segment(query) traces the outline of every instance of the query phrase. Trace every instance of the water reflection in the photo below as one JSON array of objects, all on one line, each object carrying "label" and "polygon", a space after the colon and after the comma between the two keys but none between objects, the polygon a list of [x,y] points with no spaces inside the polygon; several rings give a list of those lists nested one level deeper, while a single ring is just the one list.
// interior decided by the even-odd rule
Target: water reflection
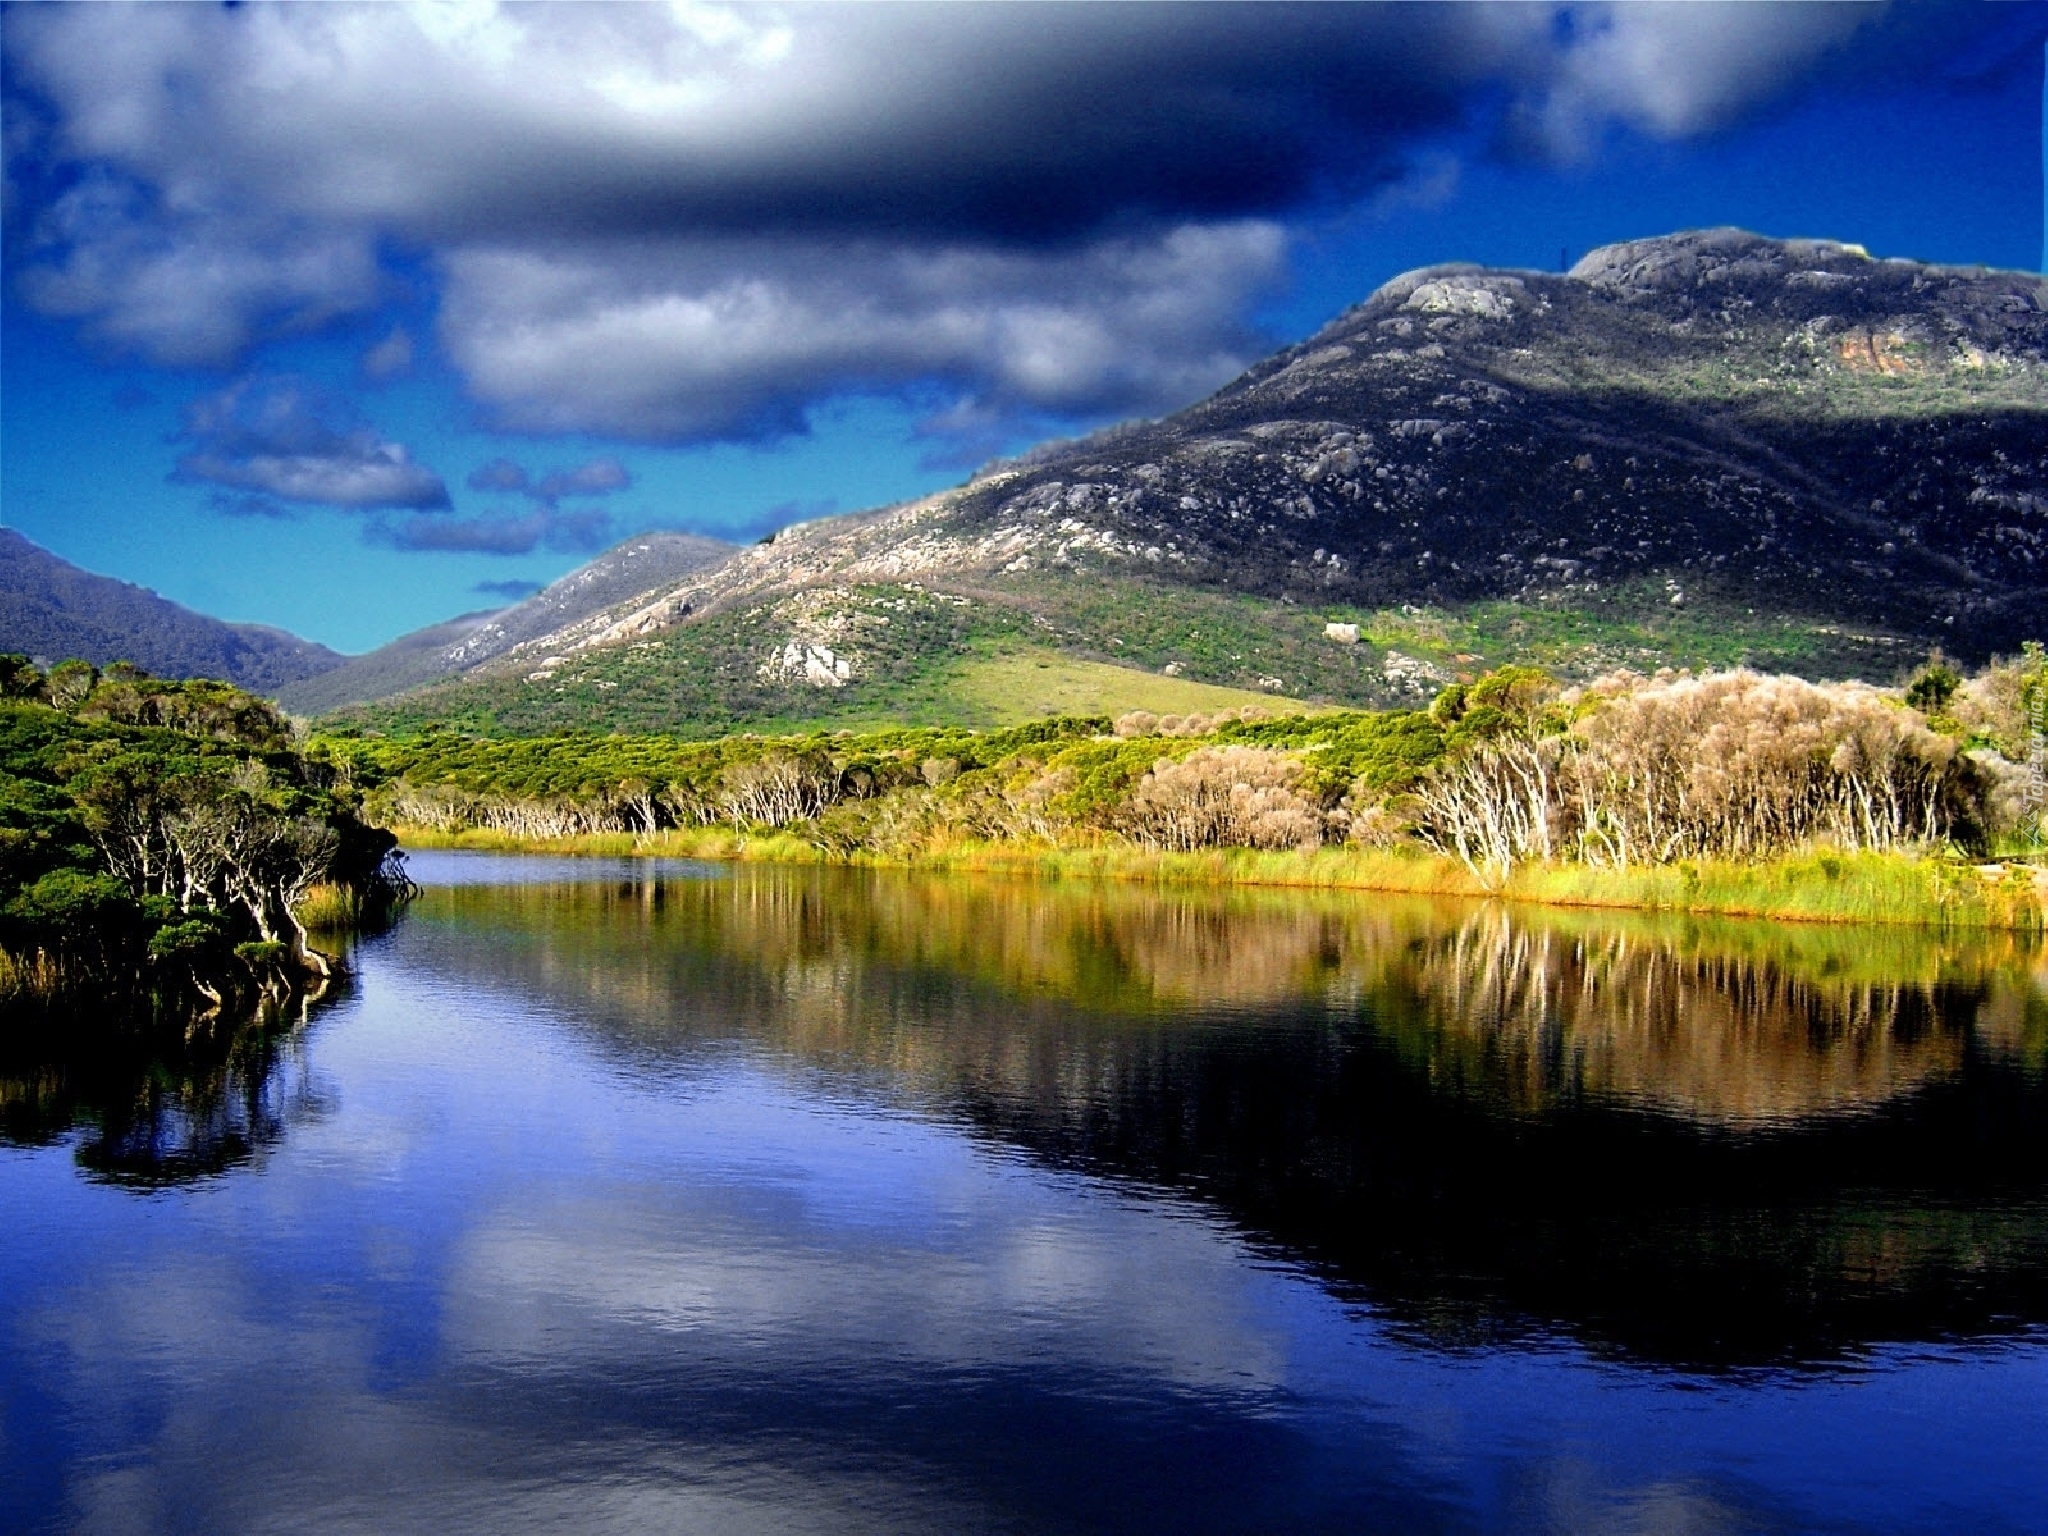
[{"label": "water reflection", "polygon": [[1407,994],[1401,1013],[1423,1023],[1431,1071],[1487,1084],[1499,1098],[1528,1111],[1573,1098],[1613,1099],[1735,1129],[1791,1128],[1818,1115],[1865,1112],[1956,1074],[1970,1045],[2019,1058],[2042,1047],[2041,986],[2027,977],[2037,958],[2032,940],[1980,934],[1957,942],[1901,931],[1573,918],[1492,907],[1411,939],[1412,973],[1388,983]]},{"label": "water reflection", "polygon": [[73,1136],[77,1164],[91,1176],[113,1183],[158,1188],[206,1178],[246,1164],[296,1123],[319,1112],[322,1103],[306,1072],[301,1032],[316,1012],[338,1000],[339,988],[320,995],[258,1000],[242,1018],[197,1020],[133,1018],[59,1020],[9,1036],[0,1055],[0,1143],[31,1146]]},{"label": "water reflection", "polygon": [[1690,1368],[1832,1360],[1878,1342],[2000,1335],[2048,1318],[2048,1128],[2043,1089],[2048,983],[2039,947],[2023,938],[1690,922],[1297,893],[1166,894],[1135,887],[1060,886],[742,868],[724,878],[436,890],[403,936],[408,955],[460,984],[548,998],[639,1071],[694,1071],[717,1041],[770,1047],[811,1085],[945,1115],[1048,1163],[1195,1195],[1261,1242],[1399,1321],[1421,1342],[1457,1347],[1563,1329],[1598,1347]]},{"label": "water reflection", "polygon": [[[1022,1019],[1269,1021],[1308,1008],[1331,1017],[1366,1016],[1446,1094],[1480,1099],[1498,1110],[1537,1113],[1568,1103],[1612,1101],[1740,1131],[1796,1127],[1820,1115],[1865,1113],[1958,1073],[1969,1051],[2040,1069],[2048,1060],[2048,954],[2035,936],[1732,922],[1299,891],[1166,892],[1130,885],[1016,883],[747,868],[713,879],[644,878],[622,863],[611,880],[474,887],[436,889],[420,920],[460,926],[466,954],[437,945],[436,958],[482,976],[512,964],[521,986],[566,990],[621,1039],[672,1033],[678,1003],[703,986],[795,1051],[917,1072],[916,1044],[956,1053],[960,1024],[978,1022],[997,1037],[975,1045],[998,1076],[1009,1045],[1035,1047]],[[923,1042],[902,1031],[960,1001],[977,1009]],[[877,1005],[886,1000],[890,1032],[876,1033]],[[938,1075],[956,1076],[962,1063],[949,1055]]]},{"label": "water reflection", "polygon": [[[4,1072],[17,1140],[0,1159],[0,1528],[38,1531],[732,1530],[1299,1532],[2028,1529],[2048,1496],[2037,1454],[2048,1412],[2041,969],[2016,943],[1531,914],[1283,893],[1200,896],[819,872],[463,862],[390,932],[365,942],[351,991],[304,1026],[253,1039],[248,1055],[89,1077]],[[74,1150],[100,1148],[156,1182],[79,1176]]]}]

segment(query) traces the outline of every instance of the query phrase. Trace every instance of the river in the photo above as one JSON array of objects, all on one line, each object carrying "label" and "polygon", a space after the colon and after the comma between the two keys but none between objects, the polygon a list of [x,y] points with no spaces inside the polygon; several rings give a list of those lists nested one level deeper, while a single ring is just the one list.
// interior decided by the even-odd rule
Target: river
[{"label": "river", "polygon": [[0,1069],[0,1528],[29,1532],[1096,1532],[1998,1532],[2048,1529],[2048,953],[2029,939],[1553,912],[1360,895],[1048,884],[851,871],[414,854],[425,893],[392,929],[354,946],[349,979],[295,1024],[202,1064],[42,1055]]}]

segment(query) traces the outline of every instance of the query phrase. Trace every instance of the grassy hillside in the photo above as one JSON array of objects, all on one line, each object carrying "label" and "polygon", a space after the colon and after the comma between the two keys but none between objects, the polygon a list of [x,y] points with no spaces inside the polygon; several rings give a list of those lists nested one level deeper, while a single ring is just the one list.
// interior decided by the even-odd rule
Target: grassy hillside
[{"label": "grassy hillside", "polygon": [[1297,712],[1306,707],[1300,700],[1242,688],[1222,687],[1110,664],[1076,659],[1050,649],[1033,648],[972,658],[951,668],[938,682],[954,701],[952,717],[971,724],[1006,725],[1051,716],[1118,716],[1140,710],[1162,715],[1205,713],[1251,707],[1279,708]]},{"label": "grassy hillside", "polygon": [[[542,656],[329,715],[329,725],[407,734],[443,725],[486,734],[526,735],[578,730],[667,732],[698,740],[729,734],[901,724],[995,726],[1062,714],[1184,713],[1246,707],[1393,707],[1425,703],[1446,685],[1503,665],[1532,664],[1574,679],[1617,668],[1749,666],[1810,675],[1900,679],[1922,654],[1902,639],[1753,610],[1700,585],[1676,608],[1662,584],[1635,583],[1568,600],[1528,603],[1497,601],[1375,609],[1335,602],[1315,606],[1097,574],[996,575],[951,593],[913,583],[818,589],[692,620],[636,641]],[[783,664],[792,645],[848,664],[829,680]],[[1357,625],[1356,644],[1330,638],[1330,623]]]},{"label": "grassy hillside", "polygon": [[[886,724],[997,726],[1050,715],[1209,712],[1255,704],[1303,705],[1281,689],[1215,686],[1187,677],[1072,656],[1055,647],[1066,635],[1015,601],[945,594],[899,585],[837,589],[714,616],[637,643],[536,660],[530,671],[502,671],[335,713],[329,724],[407,733],[444,725],[489,734],[541,734],[571,730],[661,731],[705,740],[739,730],[776,731]],[[1177,667],[1166,647],[1147,643],[1143,651]],[[830,667],[844,661],[844,678]]]}]

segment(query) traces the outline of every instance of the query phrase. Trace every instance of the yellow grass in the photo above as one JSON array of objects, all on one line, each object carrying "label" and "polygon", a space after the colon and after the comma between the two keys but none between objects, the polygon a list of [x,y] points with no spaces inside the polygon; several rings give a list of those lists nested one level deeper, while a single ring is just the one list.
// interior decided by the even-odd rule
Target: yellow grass
[{"label": "yellow grass", "polygon": [[32,999],[48,999],[58,994],[62,987],[62,977],[54,964],[40,952],[24,959],[0,948],[0,1003]]},{"label": "yellow grass", "polygon": [[341,886],[322,884],[313,887],[295,910],[298,920],[309,929],[341,929],[353,926],[358,915],[357,904],[351,892]]},{"label": "yellow grass", "polygon": [[789,833],[750,835],[719,828],[537,840],[484,832],[449,834],[399,827],[408,847],[893,867],[1025,875],[1049,879],[1125,880],[1164,885],[1295,887],[1444,896],[1487,896],[1545,906],[1615,908],[1826,923],[1869,923],[2040,930],[2048,927],[2048,872],[2016,864],[1989,876],[1972,865],[1934,857],[1816,852],[1756,865],[1701,863],[1617,871],[1565,863],[1519,866],[1504,883],[1482,882],[1458,860],[1422,852],[1335,848],[1303,853],[1226,849],[1174,854],[1107,841],[1083,847],[959,842],[900,857],[861,852],[838,856]]}]

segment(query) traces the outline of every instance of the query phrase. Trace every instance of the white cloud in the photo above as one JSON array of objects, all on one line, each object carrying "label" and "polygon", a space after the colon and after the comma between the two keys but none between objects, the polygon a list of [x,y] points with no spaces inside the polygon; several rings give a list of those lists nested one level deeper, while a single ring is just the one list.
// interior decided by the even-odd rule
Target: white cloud
[{"label": "white cloud", "polygon": [[1053,411],[1125,410],[1173,405],[1228,379],[1257,351],[1240,318],[1247,301],[1280,277],[1286,242],[1277,224],[1249,220],[1225,225],[1191,225],[1139,240],[1112,240],[1048,253],[878,247],[670,242],[653,249],[600,246],[571,251],[466,250],[447,260],[442,345],[505,425],[537,431],[588,431],[648,439],[748,434],[793,429],[792,410],[810,395],[842,389],[885,389],[935,377],[1008,406]]},{"label": "white cloud", "polygon": [[182,477],[265,493],[284,500],[352,507],[432,505],[443,494],[438,477],[411,462],[402,447],[394,444],[375,444],[347,457],[320,455],[256,455],[236,460],[199,452],[180,459]]},{"label": "white cloud", "polygon": [[259,337],[307,332],[341,315],[371,307],[384,288],[370,241],[357,233],[330,228],[290,229],[275,221],[242,218],[193,220],[163,214],[141,190],[104,175],[91,175],[57,199],[36,222],[28,247],[37,254],[20,274],[20,290],[30,304],[47,314],[83,319],[100,340],[170,366],[212,366],[233,362]]},{"label": "white cloud", "polygon": [[288,379],[245,379],[189,405],[183,435],[193,446],[179,458],[175,478],[288,501],[360,509],[444,509],[451,502],[439,475],[413,461],[403,445],[383,439],[339,404],[299,381]]},{"label": "white cloud", "polygon": [[1561,153],[1579,153],[1602,124],[1616,120],[1669,139],[1721,128],[1777,94],[1884,14],[1883,5],[1860,3],[1765,5],[1709,0],[1641,0],[1591,9],[1558,48],[1541,91],[1531,104],[1549,146]]}]

